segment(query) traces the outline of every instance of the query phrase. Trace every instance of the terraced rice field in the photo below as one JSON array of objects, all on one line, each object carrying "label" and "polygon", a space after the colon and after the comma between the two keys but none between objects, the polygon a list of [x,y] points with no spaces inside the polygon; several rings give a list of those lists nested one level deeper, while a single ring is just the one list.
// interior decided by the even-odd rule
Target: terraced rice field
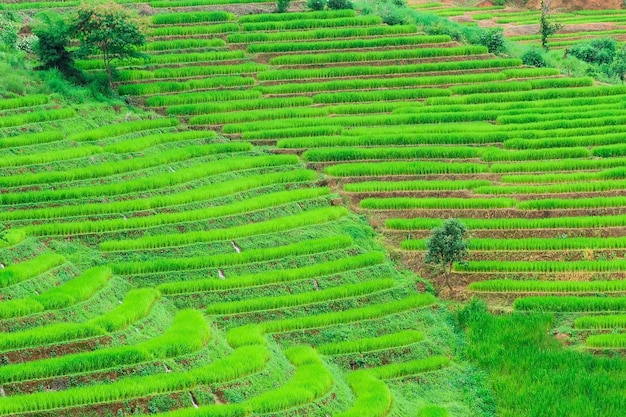
[{"label": "terraced rice field", "polygon": [[[153,59],[126,62],[120,69],[119,92],[149,111],[122,114],[102,104],[108,122],[90,118],[94,109],[48,96],[33,95],[0,101],[0,220],[9,228],[0,247],[0,358],[0,415],[24,416],[191,415],[486,416],[493,405],[474,369],[458,351],[459,337],[450,309],[430,291],[429,277],[444,297],[464,300],[473,294],[488,299],[495,310],[571,312],[587,347],[598,349],[626,347],[623,334],[605,331],[624,328],[626,252],[624,109],[626,86],[597,86],[591,78],[562,78],[555,69],[524,68],[520,60],[494,57],[484,47],[458,44],[445,35],[424,35],[415,25],[387,26],[378,18],[345,11],[246,14],[240,7],[185,1],[149,1],[152,22],[145,50]],[[470,265],[455,268],[452,292],[423,266],[424,237],[447,217],[460,218],[472,232]],[[74,3],[16,3],[2,5],[9,9],[72,7]],[[101,62],[94,58],[77,63],[85,71],[99,71]],[[272,11],[272,4],[258,4],[256,11]],[[398,258],[415,271],[407,272],[393,260]],[[383,235],[387,247],[378,242],[373,228]]]}]

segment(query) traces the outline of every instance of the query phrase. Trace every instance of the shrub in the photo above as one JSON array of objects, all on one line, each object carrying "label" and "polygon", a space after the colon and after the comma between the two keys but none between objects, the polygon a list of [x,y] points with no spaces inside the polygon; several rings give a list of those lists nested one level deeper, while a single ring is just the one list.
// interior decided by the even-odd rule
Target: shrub
[{"label": "shrub", "polygon": [[347,9],[351,9],[353,6],[351,1],[349,0],[328,0],[327,4],[328,8],[334,10]]},{"label": "shrub", "polygon": [[543,53],[537,48],[533,48],[526,51],[522,56],[522,60],[523,64],[527,65],[531,65],[537,67],[545,67],[546,64]]},{"label": "shrub", "polygon": [[503,33],[503,28],[491,28],[485,30],[480,34],[479,39],[480,44],[487,47],[490,53],[498,54],[504,50],[504,43],[505,39]]},{"label": "shrub", "polygon": [[277,0],[277,10],[280,14],[281,13],[287,12],[290,6],[291,0]]},{"label": "shrub", "polygon": [[316,11],[320,11],[324,9],[326,5],[326,0],[307,0],[307,7],[311,9]]}]

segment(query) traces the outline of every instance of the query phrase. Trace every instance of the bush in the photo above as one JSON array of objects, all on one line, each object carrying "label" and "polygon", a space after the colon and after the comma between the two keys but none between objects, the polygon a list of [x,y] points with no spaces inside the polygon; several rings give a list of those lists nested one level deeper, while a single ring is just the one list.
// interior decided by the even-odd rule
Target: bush
[{"label": "bush", "polygon": [[610,38],[603,38],[599,39],[595,39],[589,42],[587,42],[576,44],[570,49],[569,53],[579,59],[592,64],[601,65],[605,64],[610,65],[613,61],[616,51],[616,46],[617,44],[615,40]]},{"label": "bush", "polygon": [[307,7],[311,9],[316,11],[320,11],[324,9],[326,6],[326,0],[307,0]]},{"label": "bush", "polygon": [[327,4],[328,8],[334,10],[345,9],[349,9],[353,8],[351,0],[328,0]]},{"label": "bush", "polygon": [[503,33],[503,28],[491,28],[483,31],[479,36],[479,40],[480,44],[487,47],[490,53],[498,54],[504,50],[504,43],[505,39]]},{"label": "bush", "polygon": [[522,60],[523,64],[527,65],[531,65],[537,67],[545,67],[546,63],[543,55],[541,51],[535,48],[533,48],[526,51],[522,56]]},{"label": "bush", "polygon": [[281,13],[287,12],[290,6],[291,0],[277,0],[277,10],[280,14]]}]

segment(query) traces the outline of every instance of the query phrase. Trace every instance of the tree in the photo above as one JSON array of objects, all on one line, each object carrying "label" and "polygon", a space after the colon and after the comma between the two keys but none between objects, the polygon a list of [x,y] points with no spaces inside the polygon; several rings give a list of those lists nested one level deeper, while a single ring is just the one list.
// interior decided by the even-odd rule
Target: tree
[{"label": "tree", "polygon": [[479,36],[479,40],[480,44],[487,47],[489,52],[492,53],[497,54],[501,52],[505,49],[505,40],[502,28],[490,28],[482,31]]},{"label": "tree", "polygon": [[554,34],[561,29],[562,25],[556,23],[552,23],[548,21],[549,10],[551,5],[551,0],[541,0],[541,7],[540,28],[542,47],[546,50],[548,50],[548,38]]},{"label": "tree", "polygon": [[277,10],[279,13],[283,13],[287,12],[290,6],[291,2],[291,0],[277,0]]},{"label": "tree", "polygon": [[55,68],[67,75],[76,73],[72,55],[67,48],[71,41],[73,34],[73,29],[65,17],[53,12],[43,12],[36,15],[36,22],[31,29],[38,39],[34,47],[34,51],[37,55],[43,69],[50,69]]},{"label": "tree", "polygon": [[451,291],[450,275],[455,262],[465,264],[465,260],[468,254],[468,246],[469,244],[467,240],[468,234],[466,227],[457,219],[449,219],[444,222],[443,226],[435,228],[431,231],[430,237],[426,240],[427,254],[426,252],[425,262],[432,265],[443,274],[445,283]]},{"label": "tree", "polygon": [[137,47],[146,44],[146,38],[140,29],[142,22],[135,14],[113,1],[104,2],[84,3],[78,7],[76,19],[74,25],[76,37],[80,40],[80,48],[78,53],[81,57],[96,54],[101,54],[110,86],[112,86],[113,72],[112,62],[114,59],[121,60],[134,57],[141,57],[145,56],[137,51]]}]

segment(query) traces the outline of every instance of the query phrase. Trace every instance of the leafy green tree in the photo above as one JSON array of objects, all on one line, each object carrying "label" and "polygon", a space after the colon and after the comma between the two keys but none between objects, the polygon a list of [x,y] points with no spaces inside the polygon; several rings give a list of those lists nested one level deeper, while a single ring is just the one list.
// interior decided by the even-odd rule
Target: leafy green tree
[{"label": "leafy green tree", "polygon": [[426,240],[427,254],[426,252],[425,262],[433,266],[439,273],[443,274],[445,283],[452,292],[452,287],[450,281],[450,277],[454,263],[465,264],[468,253],[468,231],[464,224],[457,219],[449,219],[444,222],[443,226],[435,228],[431,231],[431,236]]},{"label": "leafy green tree", "polygon": [[548,20],[549,11],[551,3],[551,0],[541,0],[541,7],[540,28],[542,47],[546,50],[548,50],[548,38],[554,34],[561,29],[562,25],[561,24],[553,23]]},{"label": "leafy green tree", "polygon": [[489,52],[496,54],[503,52],[505,48],[505,40],[502,28],[490,28],[486,29],[480,34],[479,39],[480,44],[487,47]]},{"label": "leafy green tree", "polygon": [[53,12],[48,11],[37,14],[35,22],[32,27],[32,31],[38,38],[34,46],[34,50],[43,69],[51,69],[55,68],[67,75],[76,72],[72,55],[67,49],[73,37],[73,29],[66,17]]},{"label": "leafy green tree", "polygon": [[287,12],[290,6],[291,0],[277,0],[277,10],[280,14],[281,13]]},{"label": "leafy green tree", "polygon": [[307,7],[311,9],[316,11],[320,11],[324,9],[326,5],[326,0],[307,0]]},{"label": "leafy green tree", "polygon": [[142,22],[135,14],[113,1],[110,0],[106,2],[84,3],[78,7],[76,19],[74,26],[76,36],[80,42],[79,56],[101,54],[110,86],[112,86],[113,74],[112,60],[122,60],[134,57],[142,57],[146,56],[137,51],[137,47],[146,44],[146,36],[141,32]]}]

